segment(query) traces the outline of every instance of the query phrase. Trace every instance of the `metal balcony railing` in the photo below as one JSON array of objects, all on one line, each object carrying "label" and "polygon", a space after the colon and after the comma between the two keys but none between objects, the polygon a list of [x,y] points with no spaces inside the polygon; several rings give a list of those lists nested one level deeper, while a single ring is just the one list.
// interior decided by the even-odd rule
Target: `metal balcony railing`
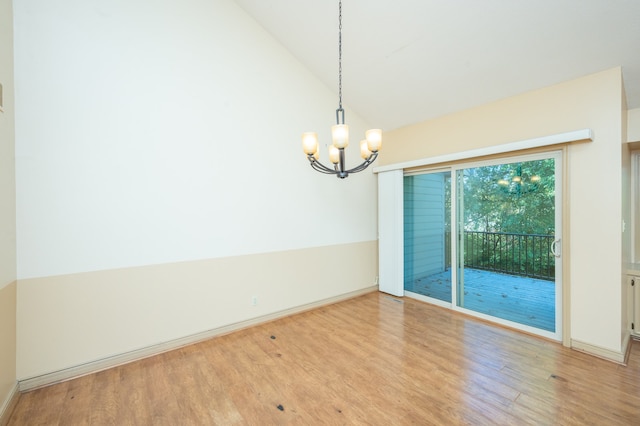
[{"label": "metal balcony railing", "polygon": [[[520,276],[524,276],[548,280],[555,280],[555,257],[551,251],[551,246],[554,240],[554,235],[505,233],[501,232],[487,232],[465,231],[463,235],[464,259],[464,266],[466,267]],[[446,250],[447,255],[451,250]],[[450,258],[447,264],[451,264]],[[450,241],[448,237],[445,241]]]}]

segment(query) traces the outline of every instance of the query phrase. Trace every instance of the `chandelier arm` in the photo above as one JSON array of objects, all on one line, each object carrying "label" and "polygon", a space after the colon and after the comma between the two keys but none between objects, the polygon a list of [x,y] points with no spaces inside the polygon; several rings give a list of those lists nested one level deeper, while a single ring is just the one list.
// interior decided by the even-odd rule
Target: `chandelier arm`
[{"label": "chandelier arm", "polygon": [[336,172],[332,169],[328,168],[320,163],[312,163],[311,165],[315,170],[328,174],[333,174]]},{"label": "chandelier arm", "polygon": [[315,170],[326,174],[335,174],[338,172],[337,171],[326,166],[311,157],[311,159],[309,159],[311,167]]},{"label": "chandelier arm", "polygon": [[334,170],[328,169],[320,169],[312,166],[314,169],[315,170],[319,172],[324,174],[328,174],[332,175],[337,174]]},{"label": "chandelier arm", "polygon": [[371,163],[372,162],[367,160],[355,167],[346,171],[346,173],[356,173],[365,170]]},{"label": "chandelier arm", "polygon": [[356,173],[361,171],[365,169],[371,164],[374,162],[378,155],[378,153],[374,152],[369,158],[359,165],[351,169],[346,171],[346,173]]}]

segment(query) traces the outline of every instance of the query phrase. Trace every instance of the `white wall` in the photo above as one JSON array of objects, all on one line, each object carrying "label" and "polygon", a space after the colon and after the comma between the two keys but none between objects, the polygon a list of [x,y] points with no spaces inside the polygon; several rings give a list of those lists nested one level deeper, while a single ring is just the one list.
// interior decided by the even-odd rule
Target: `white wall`
[{"label": "white wall", "polygon": [[13,62],[13,37],[12,4],[11,0],[0,0],[0,82],[3,88],[3,107],[0,113],[0,416],[16,384],[16,231],[15,208],[15,171],[14,148],[14,105]]},{"label": "white wall", "polygon": [[[310,130],[324,131],[327,139],[337,99],[231,1],[190,0],[182,2],[117,1],[101,2],[27,0],[16,4],[16,40],[18,227],[18,277],[27,278],[166,262],[265,252],[374,239],[375,215],[366,213],[374,210],[374,180],[369,173],[342,182],[312,173],[301,150],[300,133]],[[352,113],[346,117],[356,133],[361,133],[366,126]],[[360,208],[335,210],[342,201]],[[357,147],[351,159],[359,158]]]},{"label": "white wall", "polygon": [[[15,3],[16,124],[18,325],[18,376],[25,378],[219,326],[225,319],[190,315],[193,303],[200,309],[241,309],[242,319],[259,313],[247,310],[250,287],[259,287],[263,295],[274,285],[279,298],[259,309],[260,315],[370,286],[375,280],[375,250],[363,270],[361,264],[346,265],[346,276],[358,282],[325,283],[339,275],[326,275],[332,247],[360,247],[354,255],[366,255],[376,240],[376,180],[370,170],[343,181],[312,171],[301,149],[300,134],[315,129],[327,143],[338,99],[230,0],[185,0],[181,2],[116,0],[108,2],[26,0]],[[180,278],[152,281],[166,265],[191,265],[183,279],[200,270],[193,262],[283,252],[276,264],[262,271],[262,282],[230,281],[214,267],[194,285],[185,285]],[[326,246],[320,259],[309,259],[309,268],[321,271],[306,278],[303,270],[290,275],[283,265],[299,260],[292,252]],[[142,310],[126,316],[126,326],[99,315],[120,315],[117,305],[110,310],[99,304],[104,294]],[[79,348],[94,324],[105,337],[97,346]],[[151,334],[146,327],[167,322],[167,305],[179,326]],[[348,110],[346,119],[355,134],[362,134],[368,125]],[[105,279],[113,269],[126,276],[117,284]],[[360,158],[356,144],[347,155],[348,164]],[[150,288],[128,292],[122,282]],[[157,265],[140,277],[140,265]],[[239,268],[251,268],[251,256]],[[120,326],[127,329],[126,337],[119,338]],[[183,287],[190,290],[176,299]]]}]

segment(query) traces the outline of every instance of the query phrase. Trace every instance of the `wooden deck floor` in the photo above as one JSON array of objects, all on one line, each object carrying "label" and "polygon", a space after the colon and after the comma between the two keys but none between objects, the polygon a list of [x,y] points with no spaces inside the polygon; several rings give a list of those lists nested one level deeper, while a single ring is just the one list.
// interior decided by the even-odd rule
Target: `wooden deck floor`
[{"label": "wooden deck floor", "polygon": [[[525,277],[521,277],[467,268],[464,273],[464,298],[461,306],[471,310],[551,332],[555,331],[555,282]],[[411,286],[405,286],[406,290],[443,301],[451,302],[451,270],[419,278],[414,281]]]},{"label": "wooden deck floor", "polygon": [[477,320],[455,312],[408,298],[398,299],[378,292],[274,321],[149,358],[20,395],[7,426],[51,425],[448,425],[637,425],[640,418],[640,342],[633,342],[627,367],[563,347],[558,343]]}]

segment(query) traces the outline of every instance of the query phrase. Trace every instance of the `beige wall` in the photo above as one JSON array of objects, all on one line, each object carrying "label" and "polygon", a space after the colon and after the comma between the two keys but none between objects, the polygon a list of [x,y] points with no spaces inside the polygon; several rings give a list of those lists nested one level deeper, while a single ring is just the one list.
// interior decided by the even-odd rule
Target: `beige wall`
[{"label": "beige wall", "polygon": [[13,56],[13,35],[12,4],[11,0],[0,0],[0,83],[3,87],[3,112],[0,112],[0,415],[5,403],[15,387],[16,381],[16,225],[15,213],[16,209],[15,196],[14,111]]},{"label": "beige wall", "polygon": [[3,87],[3,109],[0,113],[0,288],[16,280],[16,238],[15,165],[14,94],[13,71],[13,40],[12,35],[11,0],[0,0],[0,83]]},{"label": "beige wall", "polygon": [[[377,266],[377,243],[369,242],[282,252],[205,260],[20,280],[18,306],[19,314],[18,377],[26,379],[189,336],[360,290],[374,285]],[[252,304],[255,295],[258,304]]]},{"label": "beige wall", "polygon": [[640,142],[640,108],[636,108],[628,111],[627,114],[627,142]]},{"label": "beige wall", "polygon": [[608,355],[619,356],[623,350],[624,340],[621,336],[620,321],[622,317],[621,268],[622,171],[621,166],[622,118],[621,69],[612,69],[561,84],[538,90],[387,133],[384,153],[381,157],[383,164],[398,163],[588,128],[594,132],[593,142],[571,144],[567,149],[568,179],[564,208],[568,213],[568,221],[564,225],[570,238],[563,245],[569,280],[564,284],[570,286],[570,334],[573,344],[604,351]]},{"label": "beige wall", "polygon": [[0,288],[0,415],[2,414],[3,408],[9,401],[8,399],[16,389],[16,304],[17,300],[16,295],[16,283],[15,281]]}]

